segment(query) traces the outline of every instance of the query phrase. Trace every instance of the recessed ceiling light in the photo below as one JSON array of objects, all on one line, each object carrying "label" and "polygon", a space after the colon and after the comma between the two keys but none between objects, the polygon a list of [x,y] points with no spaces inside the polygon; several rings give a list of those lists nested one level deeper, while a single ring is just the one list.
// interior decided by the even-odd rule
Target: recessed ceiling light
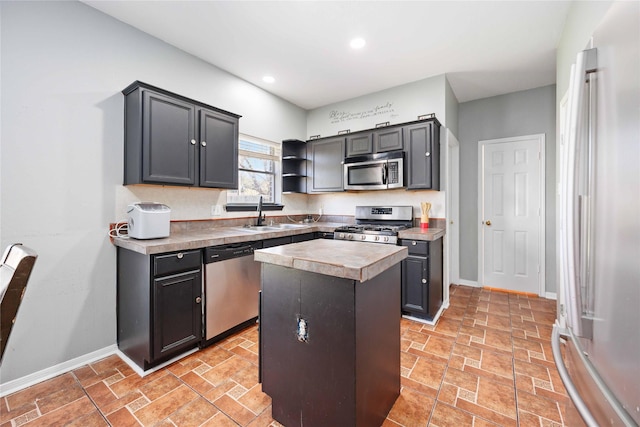
[{"label": "recessed ceiling light", "polygon": [[366,43],[366,41],[362,38],[355,38],[351,40],[350,45],[353,49],[359,49],[364,47]]},{"label": "recessed ceiling light", "polygon": [[275,78],[274,77],[269,75],[265,75],[262,79],[265,83],[269,83],[270,84],[275,82]]}]

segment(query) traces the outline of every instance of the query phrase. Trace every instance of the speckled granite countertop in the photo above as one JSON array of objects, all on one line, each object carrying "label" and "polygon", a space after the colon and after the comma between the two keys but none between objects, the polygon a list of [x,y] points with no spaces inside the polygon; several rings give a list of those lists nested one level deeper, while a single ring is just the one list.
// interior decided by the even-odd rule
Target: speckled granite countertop
[{"label": "speckled granite countertop", "polygon": [[[177,251],[203,248],[213,246],[235,243],[261,240],[319,231],[331,232],[338,227],[345,225],[344,223],[326,222],[318,222],[309,224],[295,224],[293,228],[276,228],[267,226],[261,229],[251,228],[251,229],[241,226],[217,227],[186,231],[172,231],[168,238],[141,240],[116,237],[112,239],[114,245],[120,247],[147,255]],[[398,237],[402,239],[425,240],[429,241],[436,240],[444,236],[446,230],[439,228],[422,229],[417,227],[401,231]]]},{"label": "speckled granite countertop", "polygon": [[255,251],[255,260],[261,262],[343,278],[357,280],[363,282],[372,278],[403,260],[409,254],[406,247],[384,244],[320,239],[279,246]]},{"label": "speckled granite countertop", "polygon": [[310,224],[295,224],[295,228],[275,229],[267,226],[260,229],[249,229],[241,226],[223,227],[213,227],[208,229],[174,232],[167,238],[143,240],[116,237],[112,239],[114,245],[123,248],[147,255],[177,251],[204,248],[210,246],[214,246],[235,243],[261,240],[319,231],[331,232],[336,228],[345,224],[341,223],[319,222]]},{"label": "speckled granite countertop", "polygon": [[424,229],[417,227],[412,228],[404,230],[399,232],[398,237],[401,239],[424,240],[429,241],[433,241],[438,239],[444,236],[446,230],[442,228],[430,228]]}]

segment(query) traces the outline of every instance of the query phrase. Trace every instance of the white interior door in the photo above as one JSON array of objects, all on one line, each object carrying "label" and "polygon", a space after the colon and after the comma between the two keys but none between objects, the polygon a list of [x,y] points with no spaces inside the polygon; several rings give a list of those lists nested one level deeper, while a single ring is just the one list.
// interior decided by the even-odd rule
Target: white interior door
[{"label": "white interior door", "polygon": [[479,241],[479,281],[482,286],[526,293],[544,295],[543,277],[544,235],[544,134],[485,141],[479,142],[480,176],[480,218],[481,222]]}]

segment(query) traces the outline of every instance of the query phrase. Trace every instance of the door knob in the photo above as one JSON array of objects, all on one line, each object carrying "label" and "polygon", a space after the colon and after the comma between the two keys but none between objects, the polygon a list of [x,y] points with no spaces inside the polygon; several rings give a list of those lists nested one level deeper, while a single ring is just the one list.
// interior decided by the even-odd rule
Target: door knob
[{"label": "door knob", "polygon": [[492,221],[488,220],[484,223],[488,226],[491,226],[491,222]]}]

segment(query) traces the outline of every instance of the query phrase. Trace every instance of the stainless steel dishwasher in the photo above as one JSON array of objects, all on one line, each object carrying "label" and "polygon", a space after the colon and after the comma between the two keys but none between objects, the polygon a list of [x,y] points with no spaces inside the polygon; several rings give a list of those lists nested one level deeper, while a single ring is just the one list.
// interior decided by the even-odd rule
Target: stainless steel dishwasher
[{"label": "stainless steel dishwasher", "polygon": [[205,249],[205,281],[204,285],[205,343],[227,332],[233,331],[237,327],[255,319],[258,315],[259,297],[261,274],[261,263],[254,261],[254,250],[262,247],[261,242],[249,242],[243,243],[209,247]]}]

